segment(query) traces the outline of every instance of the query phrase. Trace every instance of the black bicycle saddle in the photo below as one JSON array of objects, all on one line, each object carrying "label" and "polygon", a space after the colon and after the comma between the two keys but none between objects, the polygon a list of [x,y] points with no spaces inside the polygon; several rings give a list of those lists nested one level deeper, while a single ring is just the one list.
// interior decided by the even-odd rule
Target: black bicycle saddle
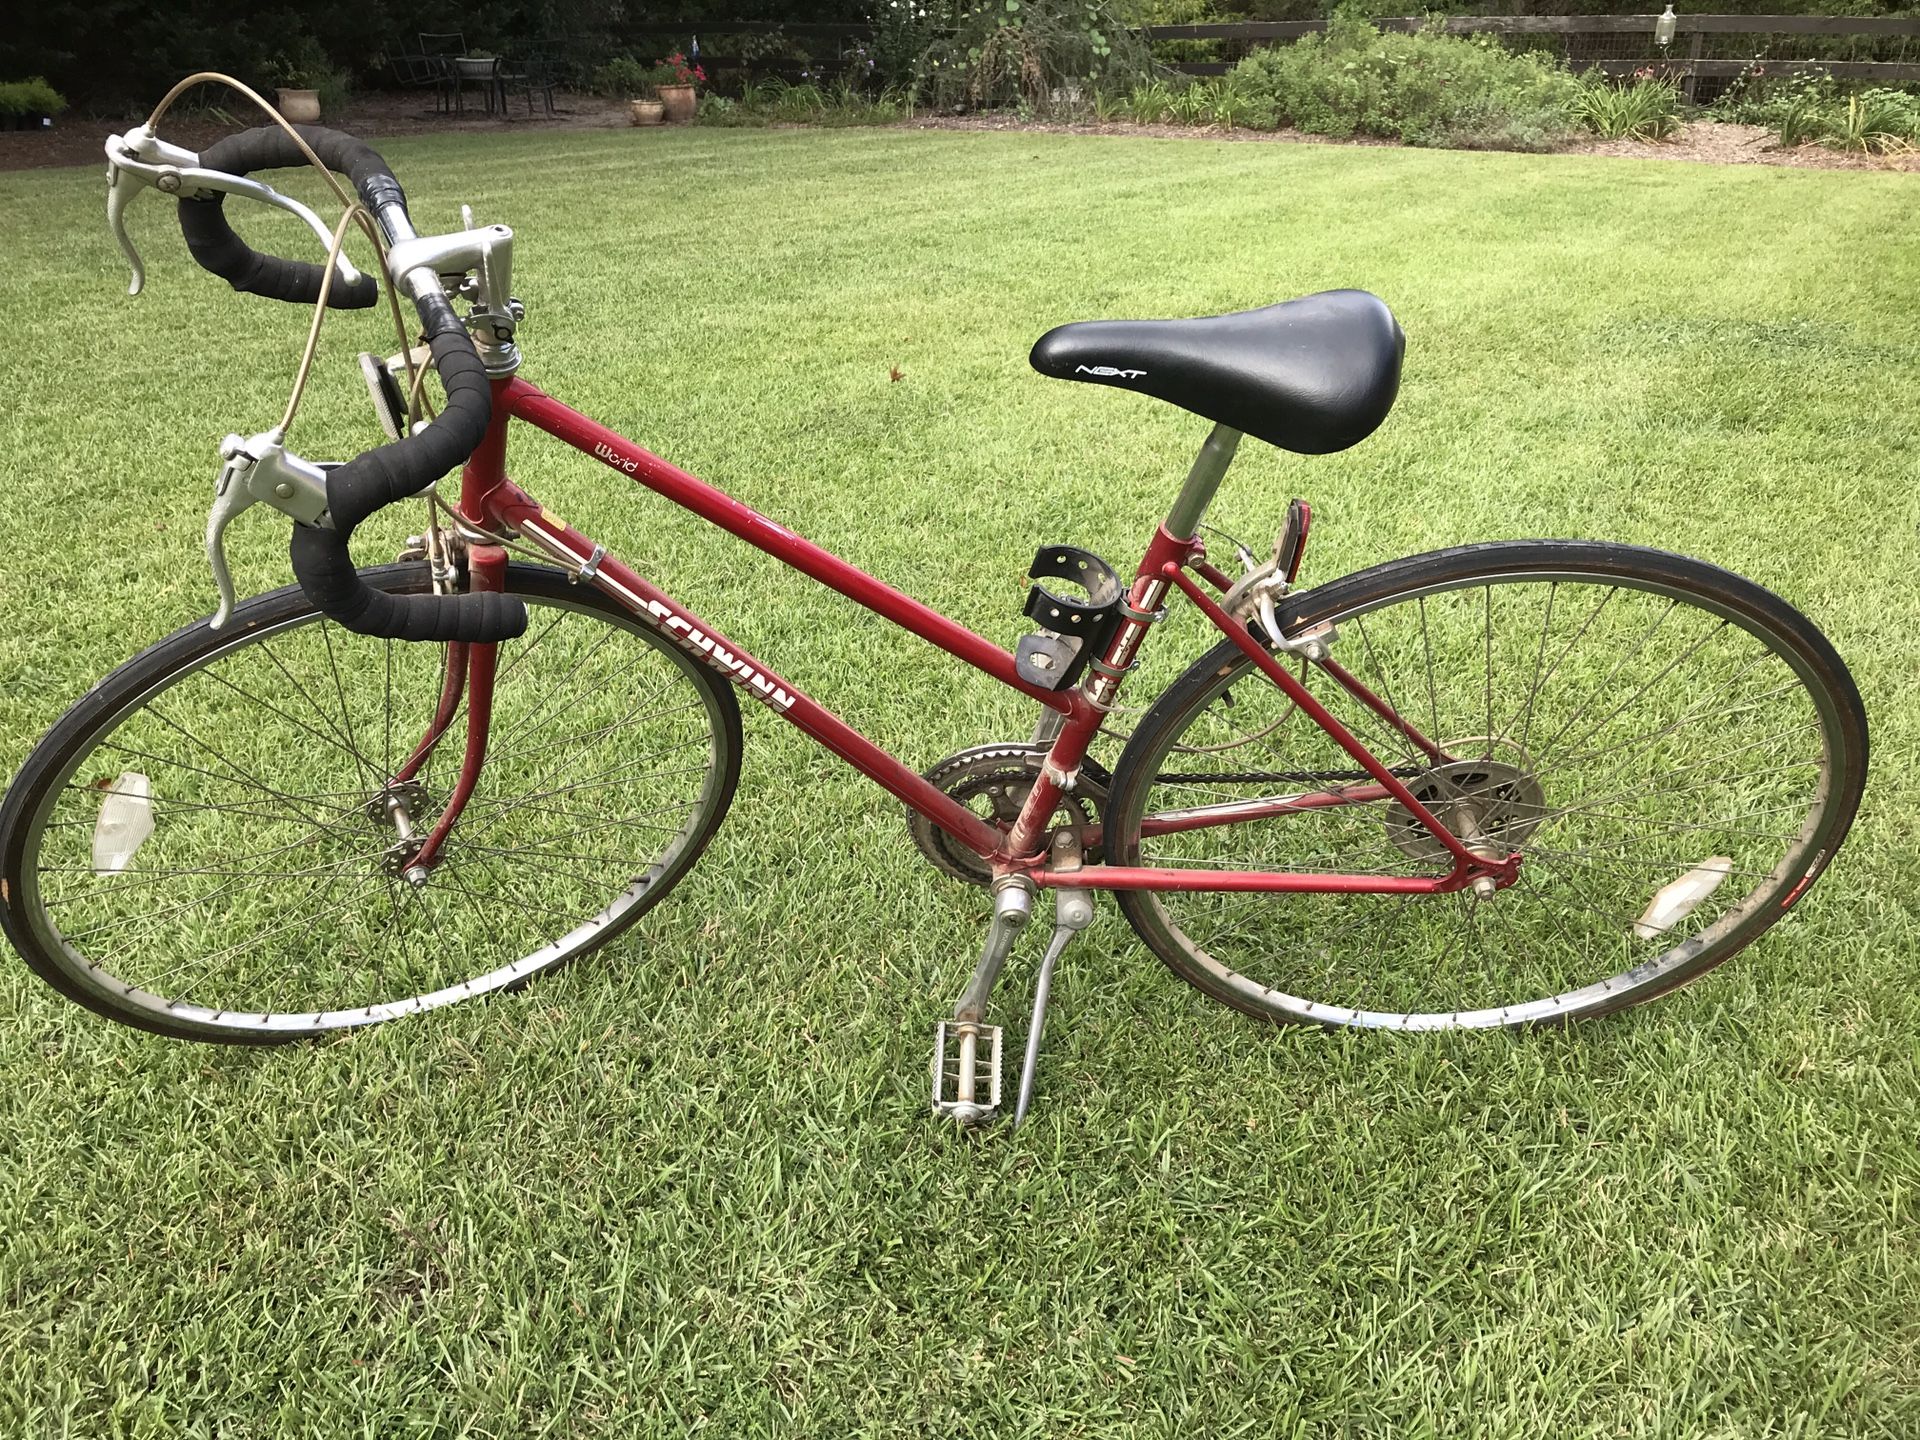
[{"label": "black bicycle saddle", "polygon": [[1384,302],[1363,290],[1335,290],[1244,312],[1193,319],[1077,322],[1053,328],[1034,345],[1029,360],[1036,370],[1050,377],[1117,386],[1159,398],[1295,453],[1326,454],[1350,447],[1370,434],[1385,419],[1397,394],[1405,336]]}]

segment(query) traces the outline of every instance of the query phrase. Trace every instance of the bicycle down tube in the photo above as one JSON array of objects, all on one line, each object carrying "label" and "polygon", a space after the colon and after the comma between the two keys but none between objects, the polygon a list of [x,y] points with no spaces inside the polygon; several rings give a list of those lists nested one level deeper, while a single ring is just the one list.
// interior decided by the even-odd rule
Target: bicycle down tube
[{"label": "bicycle down tube", "polygon": [[[1018,676],[1014,656],[966,627],[863,571],[516,377],[493,381],[493,417],[486,437],[463,470],[460,509],[476,527],[519,531],[568,568],[731,679],[756,699],[974,852],[1042,885],[1070,884],[1084,888],[1410,894],[1455,891],[1486,875],[1511,884],[1514,864],[1472,854],[1387,768],[1269,657],[1269,677],[1369,771],[1377,783],[1273,802],[1273,814],[1362,802],[1390,792],[1449,850],[1456,864],[1447,876],[1402,876],[1175,870],[1097,866],[1056,877],[1045,869],[1044,848],[1049,819],[1066,793],[1169,587],[1178,584],[1229,639],[1259,648],[1245,627],[1210,602],[1184,572],[1205,565],[1194,541],[1158,530],[1128,591],[1127,618],[1110,644],[1093,697],[1080,687],[1050,692]],[[506,467],[507,426],[515,418],[551,435],[1063,716],[1063,722],[1013,831],[1005,835],[814,700],[511,482]],[[1369,692],[1361,698],[1373,709],[1381,703]],[[470,728],[469,746],[485,744]]]}]

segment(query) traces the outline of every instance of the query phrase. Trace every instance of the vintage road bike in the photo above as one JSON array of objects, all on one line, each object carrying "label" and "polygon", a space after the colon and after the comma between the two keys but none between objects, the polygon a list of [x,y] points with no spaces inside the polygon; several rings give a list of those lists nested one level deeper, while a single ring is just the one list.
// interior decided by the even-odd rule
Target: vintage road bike
[{"label": "vintage road bike", "polygon": [[[941,873],[988,889],[992,909],[976,970],[936,1037],[930,1072],[933,1110],[975,1124],[1002,1109],[1001,1035],[989,1003],[1013,944],[1049,892],[1055,927],[1038,965],[1015,1115],[1026,1112],[1054,966],[1108,891],[1148,949],[1203,993],[1261,1019],[1407,1030],[1531,1025],[1615,1012],[1697,979],[1787,915],[1827,867],[1855,815],[1867,766],[1867,719],[1843,660],[1804,616],[1761,586],[1695,559],[1620,544],[1542,540],[1469,545],[1396,560],[1310,589],[1295,588],[1311,512],[1293,500],[1269,553],[1235,544],[1235,574],[1209,559],[1202,520],[1243,435],[1307,455],[1352,447],[1385,420],[1399,384],[1405,336],[1379,298],[1344,290],[1212,318],[1063,324],[1038,340],[1030,361],[1044,375],[1155,396],[1214,423],[1129,581],[1085,548],[1049,544],[1032,562],[1028,633],[1010,653],[547,394],[522,377],[510,229],[497,223],[420,236],[386,162],[348,135],[278,121],[191,153],[158,138],[154,121],[108,140],[110,219],[141,283],[121,215],[146,187],[174,196],[193,257],[244,292],[327,308],[375,306],[380,287],[341,253],[351,221],[379,247],[395,323],[405,294],[420,318],[392,358],[360,357],[388,443],[335,466],[287,450],[286,425],[225,441],[206,542],[222,605],[113,670],[63,716],[24,762],[0,810],[5,932],[34,970],[70,998],[130,1026],[203,1041],[272,1042],[320,1036],[515,987],[613,941],[672,890],[707,847],[736,790],[744,694],[902,801],[913,841]],[[510,479],[512,423],[553,436],[1020,693],[1039,714],[1028,738],[966,749],[922,771],[894,757]],[[253,504],[291,517],[293,585],[234,604],[221,536]],[[1171,604],[1190,606],[1218,635],[1141,714],[1116,702]],[[323,264],[258,255],[226,223],[229,194],[294,211],[329,248]],[[347,551],[353,528],[382,507],[425,494],[428,518],[397,563],[358,569]],[[307,164],[351,179],[338,229],[250,175]],[[1110,766],[1093,753],[1123,712],[1134,722]],[[432,488],[457,467],[457,500]]]}]

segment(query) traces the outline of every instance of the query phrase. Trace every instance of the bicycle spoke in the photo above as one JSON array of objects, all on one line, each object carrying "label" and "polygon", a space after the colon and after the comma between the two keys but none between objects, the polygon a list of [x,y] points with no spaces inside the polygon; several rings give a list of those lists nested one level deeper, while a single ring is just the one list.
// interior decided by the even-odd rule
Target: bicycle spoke
[{"label": "bicycle spoke", "polygon": [[367,783],[369,794],[377,793],[384,785],[384,775],[375,775],[371,764],[354,741],[352,719],[332,640],[332,626],[323,620],[317,628],[326,648],[329,669],[341,710],[342,731],[348,749],[360,770],[363,781]]},{"label": "bicycle spoke", "polygon": [[1522,720],[1522,729],[1518,744],[1520,751],[1526,752],[1531,728],[1535,704],[1538,698],[1543,678],[1542,671],[1555,603],[1558,595],[1559,582],[1550,582],[1547,601],[1545,605],[1538,646],[1536,650],[1534,670],[1527,697],[1520,709],[1508,720],[1499,733],[1502,738],[1510,733],[1514,720]]},{"label": "bicycle spoke", "polygon": [[1487,753],[1491,754],[1495,733],[1493,726],[1493,641],[1492,608],[1492,586],[1482,586],[1483,600],[1483,639],[1484,661],[1485,723],[1484,733],[1487,738]]},{"label": "bicycle spoke", "polygon": [[[174,721],[160,710],[156,704],[150,703],[147,709],[149,713],[228,768],[234,778],[262,793],[273,794],[291,804],[291,798],[275,792],[229,760],[211,746]],[[296,811],[302,818],[316,824],[320,823],[311,814]],[[202,773],[224,779],[215,772],[207,771]],[[182,768],[194,768],[182,765]]]},{"label": "bicycle spoke", "polygon": [[[1366,631],[1363,617],[1354,622],[1368,656],[1370,665],[1379,681],[1381,695],[1390,711],[1404,720],[1403,713],[1393,696],[1385,669],[1378,658]],[[1403,732],[1394,732],[1395,760],[1417,758],[1417,748]],[[1430,735],[1429,740],[1436,738]]]}]

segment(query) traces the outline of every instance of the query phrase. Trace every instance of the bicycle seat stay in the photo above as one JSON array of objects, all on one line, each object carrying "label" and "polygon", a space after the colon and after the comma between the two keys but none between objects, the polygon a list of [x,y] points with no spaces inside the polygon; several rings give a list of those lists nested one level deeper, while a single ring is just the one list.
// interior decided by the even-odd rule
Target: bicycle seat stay
[{"label": "bicycle seat stay", "polygon": [[1397,394],[1405,336],[1384,302],[1363,290],[1335,290],[1249,311],[1193,319],[1079,322],[1055,327],[1034,344],[1029,360],[1035,370],[1050,377],[1125,387],[1161,399],[1297,454],[1325,454],[1348,448],[1368,436],[1385,419]]}]

